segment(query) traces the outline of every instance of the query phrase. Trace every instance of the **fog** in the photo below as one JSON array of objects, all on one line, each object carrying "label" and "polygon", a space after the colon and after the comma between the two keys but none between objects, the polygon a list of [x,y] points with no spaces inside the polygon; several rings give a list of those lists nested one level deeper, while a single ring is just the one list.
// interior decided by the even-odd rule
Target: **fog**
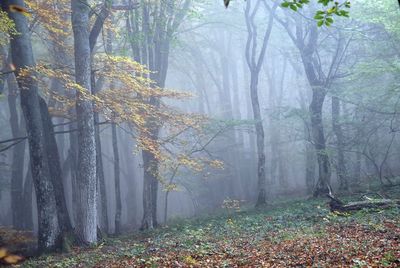
[{"label": "fog", "polygon": [[[351,8],[339,7],[348,13],[315,15],[323,6],[312,1],[293,11],[279,2],[260,0],[232,1],[227,9],[221,1],[113,1],[105,10],[103,1],[87,1],[87,8],[74,1],[51,1],[29,1],[25,11],[11,11],[2,3],[4,11],[9,13],[21,35],[1,31],[1,61],[0,150],[0,225],[22,230],[31,230],[43,240],[39,247],[51,244],[51,235],[40,234],[40,227],[49,210],[61,227],[64,215],[85,241],[93,242],[88,226],[95,226],[104,235],[120,234],[172,224],[180,219],[216,214],[231,206],[262,207],[278,201],[323,197],[330,193],[352,193],[395,184],[400,173],[400,161],[398,62],[398,3],[394,1],[380,5],[369,0],[352,2]],[[41,107],[41,132],[35,128],[35,103]],[[31,45],[31,50],[20,47],[19,41]],[[45,184],[46,166],[51,179]],[[24,6],[23,1],[8,1],[17,5]],[[86,25],[82,11],[88,13]],[[42,158],[32,150],[44,153]]]}]

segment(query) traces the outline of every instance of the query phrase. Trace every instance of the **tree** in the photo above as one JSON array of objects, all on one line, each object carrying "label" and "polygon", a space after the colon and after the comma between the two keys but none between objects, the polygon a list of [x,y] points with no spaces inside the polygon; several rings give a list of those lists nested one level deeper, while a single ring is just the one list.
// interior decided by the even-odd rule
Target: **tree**
[{"label": "tree", "polygon": [[30,75],[20,75],[21,71],[35,65],[27,20],[24,13],[20,12],[15,12],[10,9],[10,5],[24,7],[24,0],[11,0],[2,2],[2,7],[3,11],[8,12],[9,17],[13,20],[18,34],[12,34],[10,42],[12,61],[16,69],[17,80],[20,90],[21,105],[26,124],[26,129],[28,136],[29,149],[31,162],[32,176],[37,197],[38,217],[38,224],[39,228],[38,239],[38,247],[41,252],[52,250],[58,246],[59,238],[59,225],[57,214],[57,208],[54,193],[54,188],[50,173],[45,144],[46,144],[38,92],[38,82]]},{"label": "tree", "polygon": [[97,242],[97,219],[96,196],[96,152],[94,119],[92,102],[83,96],[83,92],[91,93],[91,60],[89,40],[89,6],[87,1],[75,0],[71,0],[72,17],[71,18],[74,37],[75,75],[77,84],[81,87],[83,91],[77,91],[76,98],[76,111],[78,131],[78,149],[77,178],[78,216],[75,229],[79,238],[84,243],[92,244]]},{"label": "tree", "polygon": [[[24,199],[23,192],[24,171],[25,153],[25,140],[13,147],[13,157],[11,169],[11,206],[13,227],[18,230],[22,230],[26,229],[24,214],[24,203],[19,201]],[[19,116],[18,111],[17,99],[19,94],[19,89],[15,79],[14,74],[8,74],[6,79],[8,88],[8,103],[10,114],[10,119],[11,131],[14,138],[22,137],[25,133],[23,125],[24,125],[23,118]],[[8,59],[6,62],[10,62]]]},{"label": "tree", "polygon": [[[330,185],[331,169],[324,130],[322,112],[325,98],[334,80],[340,77],[338,72],[351,39],[345,40],[338,29],[334,35],[327,33],[327,37],[333,39],[335,47],[329,61],[325,62],[319,60],[320,49],[319,40],[320,31],[316,24],[304,21],[302,17],[293,15],[290,19],[284,20],[276,16],[276,20],[282,25],[297,48],[300,54],[305,74],[312,91],[312,99],[309,107],[309,111],[311,119],[311,129],[312,139],[316,151],[318,164],[319,176],[314,189],[314,196],[318,196],[329,192],[331,187]],[[269,7],[270,13],[274,12]],[[292,25],[290,24],[291,19]]]},{"label": "tree", "polygon": [[[173,0],[166,0],[168,1],[143,2],[140,9],[130,13],[127,18],[128,32],[130,39],[133,57],[135,60],[148,67],[151,72],[149,78],[155,82],[155,87],[164,88],[167,74],[170,45],[174,35],[185,17],[190,5],[191,1],[187,0],[181,2]],[[142,221],[142,229],[151,229],[157,226],[158,177],[159,171],[159,159],[149,150],[145,148],[142,152],[144,176],[143,197],[143,209],[144,213]],[[150,138],[156,142],[163,124],[155,118],[149,117],[146,123],[149,131]],[[153,96],[147,99],[148,104],[158,109],[161,104],[161,99]]]},{"label": "tree", "polygon": [[268,21],[267,27],[262,40],[262,46],[257,57],[257,27],[254,20],[261,4],[261,0],[256,0],[255,5],[253,0],[248,0],[246,6],[245,14],[247,30],[248,31],[246,47],[246,61],[249,68],[251,77],[250,80],[250,91],[253,114],[255,122],[258,162],[258,170],[257,174],[258,178],[258,194],[256,206],[263,206],[266,202],[266,182],[265,159],[264,131],[258,94],[258,86],[259,74],[262,66],[273,24],[274,13],[277,7],[277,1],[274,5]]}]

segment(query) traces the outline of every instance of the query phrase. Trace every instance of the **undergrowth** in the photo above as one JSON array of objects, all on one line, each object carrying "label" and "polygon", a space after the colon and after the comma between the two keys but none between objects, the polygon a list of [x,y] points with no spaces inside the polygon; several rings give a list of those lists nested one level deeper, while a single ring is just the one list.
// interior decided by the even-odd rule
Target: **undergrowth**
[{"label": "undergrowth", "polygon": [[397,207],[383,210],[361,210],[352,214],[344,213],[331,213],[326,205],[326,199],[313,199],[309,200],[282,202],[268,206],[260,210],[250,209],[213,216],[177,220],[164,227],[151,231],[134,233],[114,238],[107,238],[94,248],[88,249],[74,248],[72,253],[48,255],[25,261],[21,267],[180,267],[230,267],[234,266],[267,267],[293,267],[298,266],[333,267],[337,266],[354,267],[398,267],[400,263],[400,211]]}]

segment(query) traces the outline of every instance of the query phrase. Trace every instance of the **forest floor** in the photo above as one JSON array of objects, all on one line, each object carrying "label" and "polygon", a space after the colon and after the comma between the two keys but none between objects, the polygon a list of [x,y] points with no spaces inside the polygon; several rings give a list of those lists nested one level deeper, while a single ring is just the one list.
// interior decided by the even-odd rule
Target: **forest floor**
[{"label": "forest floor", "polygon": [[[315,200],[282,202],[258,210],[228,211],[216,216],[176,221],[168,226],[155,230],[106,239],[96,247],[88,249],[74,248],[72,253],[48,255],[29,260],[21,264],[21,267],[186,267],[384,267],[400,267],[400,208],[394,208],[379,210],[363,210],[350,214],[330,213],[325,199],[313,199]],[[396,192],[394,198],[400,197]]]}]

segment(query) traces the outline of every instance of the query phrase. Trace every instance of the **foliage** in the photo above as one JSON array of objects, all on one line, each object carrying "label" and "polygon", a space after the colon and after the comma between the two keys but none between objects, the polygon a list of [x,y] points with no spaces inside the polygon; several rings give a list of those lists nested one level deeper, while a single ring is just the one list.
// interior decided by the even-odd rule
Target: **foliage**
[{"label": "foliage", "polygon": [[31,17],[31,27],[41,27],[47,34],[47,40],[59,45],[64,46],[66,40],[71,33],[69,29],[71,29],[70,21],[67,16],[70,12],[70,1],[65,0],[51,1],[37,1],[27,0],[26,4],[30,11]]},{"label": "foliage", "polygon": [[[202,170],[204,162],[214,166],[219,166],[218,162],[200,158],[194,159],[183,150],[184,145],[190,145],[186,139],[177,140],[180,135],[189,129],[200,135],[202,124],[207,120],[202,116],[197,116],[193,114],[184,114],[165,104],[159,106],[147,101],[151,98],[165,98],[182,99],[189,98],[189,94],[172,90],[162,89],[158,87],[147,77],[150,72],[143,66],[127,57],[97,54],[95,58],[96,77],[101,77],[101,83],[105,86],[96,95],[90,94],[76,83],[72,74],[68,74],[62,69],[57,69],[43,63],[21,72],[21,76],[33,75],[40,84],[44,94],[51,97],[58,102],[57,109],[50,112],[59,116],[66,116],[75,105],[74,91],[79,91],[83,97],[93,101],[96,110],[102,114],[106,120],[118,123],[129,123],[136,129],[132,133],[138,142],[138,148],[150,151],[161,161],[166,165],[177,159],[179,165],[198,171]],[[151,129],[155,125],[163,126],[165,130],[171,136],[164,139],[152,138]],[[58,79],[62,84],[65,91],[61,92],[52,91],[47,82],[52,79]],[[164,150],[166,143],[173,143],[182,145],[180,153],[175,150]],[[154,125],[148,125],[149,120]]]},{"label": "foliage", "polygon": [[[337,1],[333,0],[319,0],[316,2],[324,8],[324,9],[316,11],[314,18],[316,20],[319,27],[323,25],[330,26],[333,22],[333,16],[335,15],[341,17],[348,17],[350,12],[346,9],[349,9],[351,4],[349,0],[346,0],[342,2]],[[310,0],[284,0],[281,5],[284,8],[289,8],[295,12],[302,8],[306,5],[310,4]],[[224,0],[225,5],[227,8],[231,0]]]},{"label": "foliage", "polygon": [[10,36],[15,35],[17,34],[17,30],[16,30],[14,22],[9,18],[7,13],[3,11],[0,10],[0,46],[3,46],[7,44],[10,38]]},{"label": "foliage", "polygon": [[[331,0],[318,0],[318,4],[323,5],[323,10],[316,11],[314,18],[316,20],[319,27],[323,25],[330,26],[333,22],[333,15],[344,17],[349,17],[349,11],[346,9],[349,9],[351,4],[349,0],[346,0],[340,3],[339,1]],[[281,5],[282,7],[289,8],[294,11],[296,11],[300,8],[303,8],[303,6],[311,2],[308,0],[299,0],[287,1],[285,0]]]}]

